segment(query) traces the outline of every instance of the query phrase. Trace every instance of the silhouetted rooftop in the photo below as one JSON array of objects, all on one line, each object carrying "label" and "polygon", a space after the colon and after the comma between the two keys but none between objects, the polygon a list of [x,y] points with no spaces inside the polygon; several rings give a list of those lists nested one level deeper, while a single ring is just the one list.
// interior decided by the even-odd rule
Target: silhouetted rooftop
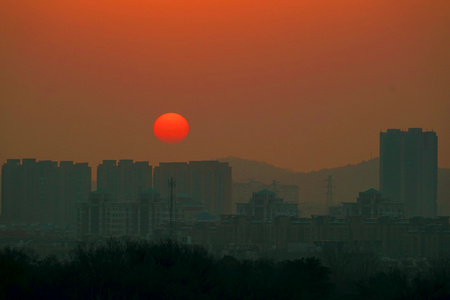
[{"label": "silhouetted rooftop", "polygon": [[377,194],[381,194],[381,192],[373,188],[369,189],[363,192],[365,194],[371,194],[375,193]]}]

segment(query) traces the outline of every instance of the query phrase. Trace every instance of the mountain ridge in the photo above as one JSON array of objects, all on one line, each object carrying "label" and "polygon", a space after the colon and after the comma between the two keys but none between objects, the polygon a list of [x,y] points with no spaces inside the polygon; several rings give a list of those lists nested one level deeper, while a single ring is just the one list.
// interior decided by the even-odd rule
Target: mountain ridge
[{"label": "mountain ridge", "polygon": [[[334,188],[334,205],[343,202],[355,202],[360,192],[372,188],[379,189],[379,158],[368,160],[355,164],[350,164],[339,167],[307,172],[300,172],[289,169],[277,167],[266,162],[261,162],[230,156],[231,157],[217,158],[218,161],[224,162],[228,162],[233,169],[232,174],[234,182],[245,182],[252,178],[267,184],[274,180],[278,180],[283,184],[293,184],[299,186],[299,200],[301,204],[310,203],[316,206],[322,206],[322,213],[326,213],[325,206],[327,179],[330,174],[332,176]],[[438,168],[438,215],[450,215],[450,169],[444,168]]]}]

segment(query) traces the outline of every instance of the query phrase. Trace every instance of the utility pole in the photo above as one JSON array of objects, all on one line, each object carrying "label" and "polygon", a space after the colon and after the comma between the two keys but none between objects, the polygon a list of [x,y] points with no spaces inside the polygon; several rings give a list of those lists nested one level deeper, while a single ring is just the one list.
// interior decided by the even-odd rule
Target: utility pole
[{"label": "utility pole", "polygon": [[173,212],[174,206],[173,208],[174,202],[173,195],[175,185],[176,187],[176,183],[174,180],[172,176],[168,181],[168,185],[170,193],[169,194],[169,213],[170,237],[173,241],[174,239],[174,227]]}]

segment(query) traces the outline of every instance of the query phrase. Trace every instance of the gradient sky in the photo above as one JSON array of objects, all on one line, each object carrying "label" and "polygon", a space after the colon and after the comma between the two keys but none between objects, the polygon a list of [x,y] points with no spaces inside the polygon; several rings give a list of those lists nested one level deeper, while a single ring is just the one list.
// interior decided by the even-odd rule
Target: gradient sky
[{"label": "gradient sky", "polygon": [[[436,131],[439,138],[439,166],[450,168],[450,0],[338,0],[272,0],[94,0],[1,0],[0,5],[0,164],[8,158],[33,157],[39,159],[86,161],[94,166],[103,159],[124,159],[147,160],[151,162],[199,160],[230,156],[252,159],[299,171],[308,171],[360,162],[379,155],[379,133],[381,129],[417,127]],[[156,118],[165,112],[175,112],[184,116],[190,124],[190,132],[185,141],[175,145],[162,144],[153,134],[152,127]]]}]

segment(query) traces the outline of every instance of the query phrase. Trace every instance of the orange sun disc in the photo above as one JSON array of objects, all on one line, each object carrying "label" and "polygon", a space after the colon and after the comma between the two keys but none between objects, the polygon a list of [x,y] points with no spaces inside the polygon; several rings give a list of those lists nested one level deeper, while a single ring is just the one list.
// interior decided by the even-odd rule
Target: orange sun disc
[{"label": "orange sun disc", "polygon": [[155,136],[161,141],[168,144],[173,144],[178,143],[185,139],[188,134],[189,130],[189,125],[186,119],[182,116],[176,113],[166,113],[157,118],[154,124],[153,129]]}]

